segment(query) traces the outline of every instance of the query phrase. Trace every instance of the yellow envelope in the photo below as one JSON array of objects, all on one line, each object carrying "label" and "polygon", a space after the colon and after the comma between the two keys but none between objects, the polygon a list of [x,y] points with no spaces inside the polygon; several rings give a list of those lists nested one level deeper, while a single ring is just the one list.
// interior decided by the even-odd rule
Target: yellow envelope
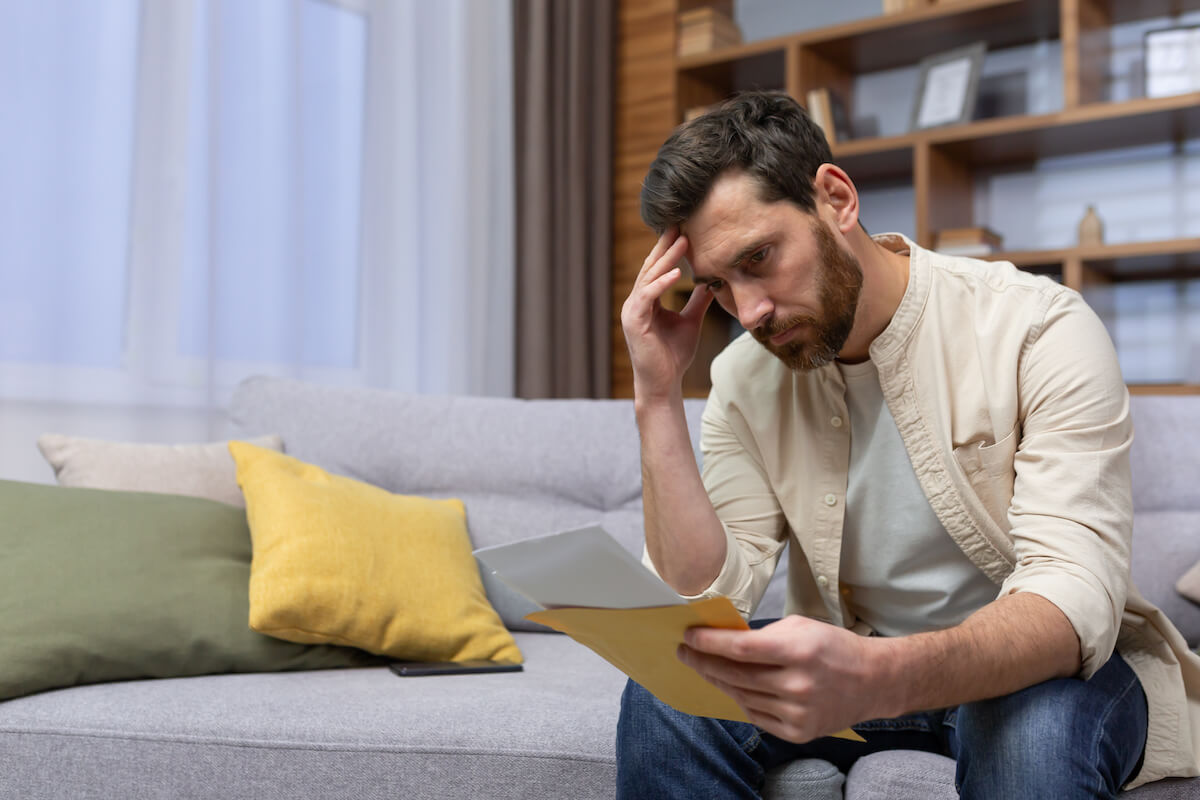
[{"label": "yellow envelope", "polygon": [[[564,633],[593,650],[672,708],[693,715],[748,722],[747,716],[731,697],[706,681],[677,658],[676,653],[687,629],[693,627],[712,627],[744,630],[750,628],[726,597],[716,597],[679,605],[627,609],[566,607],[530,613],[526,618]],[[856,741],[865,741],[849,728],[834,735]]]}]

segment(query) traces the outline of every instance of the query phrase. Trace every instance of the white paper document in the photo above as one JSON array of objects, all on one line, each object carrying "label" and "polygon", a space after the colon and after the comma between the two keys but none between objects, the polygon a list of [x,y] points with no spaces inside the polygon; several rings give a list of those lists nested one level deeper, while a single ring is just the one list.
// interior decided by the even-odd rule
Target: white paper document
[{"label": "white paper document", "polygon": [[477,550],[474,554],[496,577],[513,589],[546,608],[573,607],[617,608],[623,609],[684,604],[684,600],[635,558],[600,526],[584,528]]}]

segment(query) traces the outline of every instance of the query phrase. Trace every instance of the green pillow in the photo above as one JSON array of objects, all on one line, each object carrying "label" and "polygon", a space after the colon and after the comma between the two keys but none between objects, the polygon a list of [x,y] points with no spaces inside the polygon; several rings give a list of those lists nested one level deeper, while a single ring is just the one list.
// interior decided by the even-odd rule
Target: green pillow
[{"label": "green pillow", "polygon": [[126,679],[355,666],[381,663],[379,659],[353,648],[294,644],[254,632],[248,627],[251,542],[244,510],[215,501],[183,496],[84,489],[0,481],[0,700],[58,687]]}]

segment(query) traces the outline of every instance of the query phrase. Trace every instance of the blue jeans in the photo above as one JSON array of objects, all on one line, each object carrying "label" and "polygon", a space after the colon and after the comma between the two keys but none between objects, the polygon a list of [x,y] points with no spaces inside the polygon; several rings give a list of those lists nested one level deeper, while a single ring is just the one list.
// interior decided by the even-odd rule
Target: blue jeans
[{"label": "blue jeans", "polygon": [[1051,680],[1000,698],[967,704],[946,710],[871,721],[852,726],[867,740],[863,743],[828,737],[801,744],[787,742],[746,723],[695,717],[671,709],[631,680],[622,697],[617,736],[617,800],[637,798],[758,798],[767,771],[797,758],[821,758],[846,772],[859,757],[882,750],[903,749],[930,751],[957,759],[956,786],[962,798],[1032,799],[1113,798],[1140,767],[1147,733],[1147,705],[1140,681],[1117,653],[1088,682],[1076,678]]}]

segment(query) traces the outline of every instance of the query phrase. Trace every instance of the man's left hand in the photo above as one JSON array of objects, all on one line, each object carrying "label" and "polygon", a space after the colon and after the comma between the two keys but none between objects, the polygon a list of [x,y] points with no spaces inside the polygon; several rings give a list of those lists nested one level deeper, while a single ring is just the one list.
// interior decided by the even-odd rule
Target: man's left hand
[{"label": "man's left hand", "polygon": [[679,658],[699,674],[735,699],[755,725],[781,738],[798,743],[829,735],[864,720],[893,715],[879,705],[886,700],[887,689],[874,667],[872,640],[829,624],[794,615],[756,630],[742,631],[712,628],[693,628],[686,633],[685,644],[679,648]]}]

